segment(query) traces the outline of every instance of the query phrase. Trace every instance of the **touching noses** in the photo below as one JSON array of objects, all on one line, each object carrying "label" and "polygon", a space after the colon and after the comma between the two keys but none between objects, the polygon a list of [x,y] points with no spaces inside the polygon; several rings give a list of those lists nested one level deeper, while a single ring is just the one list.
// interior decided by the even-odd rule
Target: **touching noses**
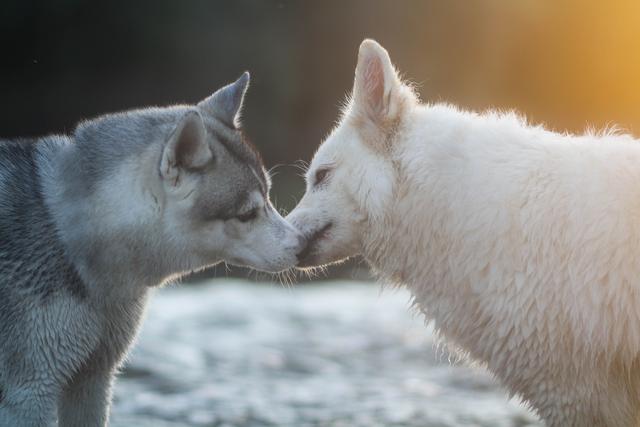
[{"label": "touching noses", "polygon": [[291,247],[294,253],[298,254],[303,251],[306,246],[307,242],[307,240],[303,234],[297,230],[294,230],[293,233],[294,233],[293,240],[294,242]]},{"label": "touching noses", "polygon": [[307,239],[304,234],[300,231],[293,225],[290,223],[288,223],[291,239],[289,240],[290,244],[287,249],[291,250],[296,256],[297,256],[304,251],[307,245]]},{"label": "touching noses", "polygon": [[297,257],[303,252],[307,245],[307,240],[305,236],[301,233],[296,231],[297,235],[297,245],[296,250],[295,252]]}]

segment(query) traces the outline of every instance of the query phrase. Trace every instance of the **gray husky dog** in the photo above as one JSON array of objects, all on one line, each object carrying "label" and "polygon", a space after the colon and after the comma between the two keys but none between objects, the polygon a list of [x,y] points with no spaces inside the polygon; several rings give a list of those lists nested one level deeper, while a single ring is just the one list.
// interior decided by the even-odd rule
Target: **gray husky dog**
[{"label": "gray husky dog", "polygon": [[150,288],[188,272],[223,261],[273,272],[293,267],[305,242],[301,235],[280,216],[268,199],[270,181],[257,152],[244,139],[237,120],[250,76],[246,72],[238,81],[222,88],[196,105],[146,109],[103,116],[80,124],[71,136],[52,136],[33,141],[0,141],[0,426],[102,426],[107,425],[111,387],[115,372],[132,343],[141,320]]}]

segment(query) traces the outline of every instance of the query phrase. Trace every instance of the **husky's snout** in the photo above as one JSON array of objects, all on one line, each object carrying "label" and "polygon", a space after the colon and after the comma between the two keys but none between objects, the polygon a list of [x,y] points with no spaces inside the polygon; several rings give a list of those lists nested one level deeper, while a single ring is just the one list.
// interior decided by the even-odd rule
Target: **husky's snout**
[{"label": "husky's snout", "polygon": [[299,253],[303,251],[307,245],[307,239],[303,233],[291,223],[274,211],[273,215],[269,214],[269,221],[265,223],[262,231],[255,230],[253,234],[256,236],[264,233],[267,237],[264,239],[251,239],[251,244],[247,251],[254,253],[255,258],[251,263],[252,267],[261,270],[271,272],[277,272],[295,267],[297,265]]}]

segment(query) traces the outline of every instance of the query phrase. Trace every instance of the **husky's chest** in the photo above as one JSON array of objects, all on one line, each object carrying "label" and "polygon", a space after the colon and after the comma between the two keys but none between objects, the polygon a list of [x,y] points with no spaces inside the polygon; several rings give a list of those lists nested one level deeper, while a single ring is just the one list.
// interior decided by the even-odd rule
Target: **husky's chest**
[{"label": "husky's chest", "polygon": [[96,348],[89,357],[88,364],[98,364],[110,367],[121,364],[129,348],[133,343],[143,319],[147,300],[147,290],[137,295],[125,298],[96,304],[98,323],[98,342]]}]

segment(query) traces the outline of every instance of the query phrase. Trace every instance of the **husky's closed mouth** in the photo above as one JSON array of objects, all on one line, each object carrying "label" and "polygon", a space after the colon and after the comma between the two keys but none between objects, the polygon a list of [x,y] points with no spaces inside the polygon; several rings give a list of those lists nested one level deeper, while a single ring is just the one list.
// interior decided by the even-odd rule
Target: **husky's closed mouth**
[{"label": "husky's closed mouth", "polygon": [[305,248],[297,255],[298,261],[298,267],[303,267],[313,265],[313,257],[316,253],[315,250],[318,242],[327,236],[328,232],[332,226],[332,222],[328,222],[328,223],[318,229],[309,236],[307,240],[307,244]]}]

